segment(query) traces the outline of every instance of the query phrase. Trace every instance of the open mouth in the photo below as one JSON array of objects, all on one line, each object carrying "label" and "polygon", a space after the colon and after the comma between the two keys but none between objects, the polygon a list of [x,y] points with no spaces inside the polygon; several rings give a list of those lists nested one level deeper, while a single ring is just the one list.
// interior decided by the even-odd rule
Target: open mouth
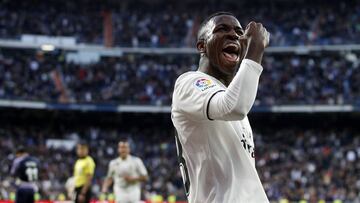
[{"label": "open mouth", "polygon": [[234,62],[238,61],[239,57],[239,49],[240,49],[238,45],[233,43],[227,45],[223,48],[222,52],[225,58],[229,61]]}]

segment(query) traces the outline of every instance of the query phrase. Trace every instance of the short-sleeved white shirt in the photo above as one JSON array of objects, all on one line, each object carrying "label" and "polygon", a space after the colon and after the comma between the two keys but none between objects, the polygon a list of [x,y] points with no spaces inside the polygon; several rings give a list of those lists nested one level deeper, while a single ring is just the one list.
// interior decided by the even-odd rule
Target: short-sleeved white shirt
[{"label": "short-sleeved white shirt", "polygon": [[140,200],[141,190],[141,186],[139,182],[134,183],[130,184],[124,180],[124,176],[136,177],[141,176],[147,176],[147,171],[141,159],[134,156],[128,155],[126,159],[124,160],[119,157],[111,161],[109,165],[107,176],[108,178],[112,178],[114,181],[113,188],[115,195],[116,199],[124,199],[124,197],[129,196],[136,200]]},{"label": "short-sleeved white shirt", "polygon": [[193,71],[182,74],[178,79],[175,84],[171,114],[173,123],[177,132],[178,148],[178,152],[182,158],[180,165],[188,197],[189,203],[258,203],[269,202],[261,183],[255,167],[254,148],[253,133],[247,117],[241,120],[231,121],[211,120],[208,115],[208,108],[210,99],[219,91],[225,91],[226,87],[214,77],[198,71]]}]

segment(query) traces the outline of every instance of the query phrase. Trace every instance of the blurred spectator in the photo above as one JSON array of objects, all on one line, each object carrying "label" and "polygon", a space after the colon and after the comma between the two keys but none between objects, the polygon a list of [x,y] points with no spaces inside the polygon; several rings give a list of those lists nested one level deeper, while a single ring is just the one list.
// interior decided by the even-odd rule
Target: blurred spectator
[{"label": "blurred spectator", "polygon": [[348,129],[340,130],[326,129],[328,130],[310,130],[289,129],[280,131],[270,130],[259,134],[255,136],[258,156],[257,161],[258,169],[265,188],[270,199],[276,200],[282,198],[293,200],[305,199],[311,202],[317,202],[322,199],[328,201],[332,201],[339,199],[345,202],[356,202],[360,201],[360,187],[359,183],[360,177],[358,171],[360,166],[359,162],[360,154],[360,139],[359,135]]},{"label": "blurred spectator", "polygon": [[56,36],[74,36],[80,42],[102,44],[104,40],[103,34],[104,12],[111,12],[113,17],[112,23],[114,40],[115,45],[120,46],[172,47],[195,46],[196,32],[200,22],[211,13],[221,10],[231,11],[238,16],[244,28],[252,20],[261,21],[271,33],[271,46],[305,45],[314,44],[318,45],[359,43],[360,25],[360,4],[355,0],[342,1],[330,0],[324,5],[323,1],[315,0],[310,2],[298,1],[264,1],[260,3],[249,1],[245,2],[231,1],[221,2],[215,1],[209,2],[193,1],[166,1],[150,2],[144,1],[140,3],[136,1],[103,1],[97,0],[91,1],[87,0],[71,1],[64,2],[59,0],[43,1],[39,2],[35,0],[26,1],[2,0],[0,11],[0,38],[18,38],[23,34],[36,34]]},{"label": "blurred spectator", "polygon": [[[1,49],[0,54],[0,98],[5,99],[30,100],[53,102],[109,103],[120,104],[135,104],[170,105],[174,82],[179,75],[187,71],[197,69],[198,60],[196,55],[166,55],[166,57],[158,55],[149,56],[137,55],[125,55],[120,58],[102,58],[99,62],[87,65],[81,65],[66,61],[64,52],[45,53],[15,49]],[[318,55],[306,55],[268,54],[264,57],[263,64],[264,70],[260,80],[257,98],[255,105],[296,104],[360,104],[360,70],[359,55],[355,53],[350,54],[334,53],[325,53]]]}]

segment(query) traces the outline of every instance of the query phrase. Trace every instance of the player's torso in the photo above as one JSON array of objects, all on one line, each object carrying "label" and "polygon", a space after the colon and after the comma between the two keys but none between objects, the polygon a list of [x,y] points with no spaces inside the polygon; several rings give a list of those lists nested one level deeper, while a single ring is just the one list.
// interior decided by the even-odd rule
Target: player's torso
[{"label": "player's torso", "polygon": [[[252,194],[257,193],[259,198],[266,202],[266,196],[264,192],[255,167],[254,153],[255,149],[252,132],[247,117],[241,121],[210,121],[206,124],[203,124],[195,129],[192,125],[193,135],[187,135],[188,139],[183,145],[184,157],[189,168],[190,190],[190,202],[207,202],[211,203],[224,202],[254,202]],[[180,139],[185,132],[179,132]]]},{"label": "player's torso", "polygon": [[[186,189],[188,184],[189,194],[188,198],[190,203],[229,203],[235,202],[239,203],[244,202],[248,203],[257,202],[268,202],[267,198],[255,168],[255,164],[254,153],[255,149],[251,127],[247,117],[239,121],[200,120],[200,121],[195,120],[183,111],[183,107],[179,105],[181,100],[179,95],[174,94],[173,98],[172,115],[172,120],[177,131],[185,163],[181,163],[181,167]],[[200,75],[198,73],[187,73],[185,77]],[[218,81],[211,79],[219,86],[221,86]],[[177,88],[184,88],[180,85],[178,85]],[[184,95],[188,97],[193,95]]]},{"label": "player's torso", "polygon": [[37,160],[34,158],[29,156],[22,160],[19,164],[19,169],[18,178],[23,181],[28,182],[33,182],[38,180],[38,172],[39,174],[38,164]]},{"label": "player's torso", "polygon": [[137,171],[136,158],[132,156],[128,156],[125,160],[118,158],[113,161],[112,165],[114,173],[114,189],[124,189],[132,187],[136,187],[141,185],[137,183],[133,184],[129,184],[125,181],[124,176],[136,177],[139,175]]},{"label": "player's torso", "polygon": [[[224,161],[233,161],[229,164],[232,166],[244,167],[244,165],[239,163],[250,163],[245,167],[255,167],[255,149],[252,131],[247,116],[242,121],[206,121],[199,124],[194,124],[194,122],[188,122],[189,127],[183,126],[185,131],[179,133],[180,140],[184,143],[184,151],[189,154],[189,158],[193,157],[193,153],[209,151],[200,159],[214,161],[214,157],[223,157],[223,159],[219,159],[220,164],[224,164]],[[188,137],[185,142],[184,137]]]},{"label": "player's torso", "polygon": [[76,177],[83,176],[87,166],[87,162],[88,162],[86,158],[82,158],[84,159],[78,159],[75,164],[74,171],[74,176]]},{"label": "player's torso", "polygon": [[230,121],[210,120],[207,114],[208,101],[204,98],[210,98],[215,93],[220,90],[224,91],[226,88],[220,81],[203,73],[195,72],[187,72],[178,78],[176,82],[173,97],[171,116],[174,125],[177,131],[178,147],[178,151],[180,155],[180,169],[184,180],[185,188],[188,193],[188,198],[190,203],[237,203],[268,202],[266,195],[262,186],[255,167],[254,151],[255,149],[251,127],[247,117],[241,120],[235,121]]},{"label": "player's torso", "polygon": [[87,171],[93,162],[93,160],[90,156],[86,156],[88,157],[82,158],[77,160],[74,167],[74,178],[75,186],[78,187],[82,186],[86,181],[87,177],[86,171]]},{"label": "player's torso", "polygon": [[187,125],[183,122],[182,131],[177,133],[183,148],[183,155],[186,161],[189,173],[190,185],[190,202],[240,202],[238,197],[246,197],[248,191],[256,192],[263,190],[255,168],[254,152],[255,148],[251,128],[247,118],[240,121],[206,121],[201,124],[194,124],[194,122],[188,121]]}]

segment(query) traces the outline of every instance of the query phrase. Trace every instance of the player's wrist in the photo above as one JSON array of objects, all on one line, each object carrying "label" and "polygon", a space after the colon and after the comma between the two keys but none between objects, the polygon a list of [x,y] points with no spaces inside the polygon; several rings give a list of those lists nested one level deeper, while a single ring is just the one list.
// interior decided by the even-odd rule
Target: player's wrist
[{"label": "player's wrist", "polygon": [[259,63],[257,64],[261,64],[262,59],[264,51],[264,49],[260,47],[261,48],[257,47],[249,47],[249,48],[245,56],[245,59],[249,59],[253,61]]},{"label": "player's wrist", "polygon": [[265,46],[262,43],[262,42],[252,39],[249,39],[247,47],[247,51],[245,57],[246,58],[250,57],[255,59],[259,57],[259,56],[263,57],[262,56],[265,50]]},{"label": "player's wrist", "polygon": [[142,178],[139,176],[140,177],[135,177],[134,181],[137,182],[141,182]]}]

